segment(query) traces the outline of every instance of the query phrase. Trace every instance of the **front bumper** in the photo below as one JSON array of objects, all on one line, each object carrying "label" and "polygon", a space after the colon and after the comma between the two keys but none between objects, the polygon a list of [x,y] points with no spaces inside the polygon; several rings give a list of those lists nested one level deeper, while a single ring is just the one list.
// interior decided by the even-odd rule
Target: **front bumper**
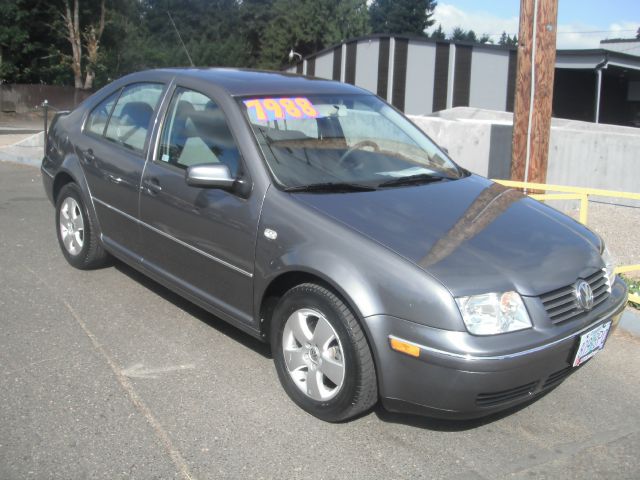
[{"label": "front bumper", "polygon": [[[388,410],[448,418],[464,419],[485,416],[530,400],[536,395],[557,385],[577,369],[571,366],[580,339],[580,335],[608,321],[612,321],[611,334],[617,326],[626,303],[627,293],[625,284],[619,278],[614,284],[610,297],[585,319],[548,328],[538,327],[525,331],[488,337],[477,337],[467,333],[436,329],[393,317],[382,315],[367,317],[365,321],[376,359],[379,387],[383,404]],[[388,344],[391,336],[411,342],[420,347],[420,356],[416,358],[392,350]],[[526,345],[526,338],[533,340]]]}]

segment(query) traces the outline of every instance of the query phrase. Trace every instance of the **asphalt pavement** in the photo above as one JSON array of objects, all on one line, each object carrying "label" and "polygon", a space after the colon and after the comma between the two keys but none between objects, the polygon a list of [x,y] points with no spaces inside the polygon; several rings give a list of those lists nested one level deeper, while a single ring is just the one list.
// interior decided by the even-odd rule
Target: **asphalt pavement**
[{"label": "asphalt pavement", "polygon": [[379,408],[349,423],[327,425],[295,407],[280,387],[268,348],[121,264],[88,273],[70,268],[59,251],[54,230],[54,211],[44,194],[38,169],[0,161],[0,479],[298,478],[475,479],[575,478],[638,479],[640,470],[640,338],[619,330],[596,357],[556,389],[527,406],[487,420],[456,423],[388,413]]}]

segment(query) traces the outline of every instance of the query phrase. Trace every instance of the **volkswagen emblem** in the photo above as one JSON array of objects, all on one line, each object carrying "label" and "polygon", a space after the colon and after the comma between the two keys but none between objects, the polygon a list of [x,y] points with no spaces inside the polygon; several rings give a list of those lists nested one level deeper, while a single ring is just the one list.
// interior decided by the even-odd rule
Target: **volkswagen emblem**
[{"label": "volkswagen emblem", "polygon": [[583,280],[579,280],[576,284],[574,293],[578,304],[583,310],[587,311],[592,309],[594,301],[593,291],[589,284]]}]

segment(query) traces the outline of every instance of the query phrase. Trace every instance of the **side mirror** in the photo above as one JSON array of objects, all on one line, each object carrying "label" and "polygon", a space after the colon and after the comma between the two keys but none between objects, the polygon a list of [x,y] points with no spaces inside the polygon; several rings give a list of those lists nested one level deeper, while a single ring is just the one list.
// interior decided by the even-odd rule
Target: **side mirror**
[{"label": "side mirror", "polygon": [[191,186],[200,187],[218,188],[227,190],[231,189],[236,181],[231,175],[229,168],[223,164],[202,164],[188,167],[186,174],[186,183]]}]

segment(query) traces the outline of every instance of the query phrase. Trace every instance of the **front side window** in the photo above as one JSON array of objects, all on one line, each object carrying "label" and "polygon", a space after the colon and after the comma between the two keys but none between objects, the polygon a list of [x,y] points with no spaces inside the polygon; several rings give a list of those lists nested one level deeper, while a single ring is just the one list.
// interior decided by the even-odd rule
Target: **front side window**
[{"label": "front side window", "polygon": [[456,179],[465,175],[426,135],[395,110],[375,96],[363,94],[333,95],[324,94],[306,96],[267,98],[241,98],[238,103],[245,111],[257,140],[265,155],[268,166],[279,184],[285,188],[327,183],[355,183],[372,187],[403,184],[396,181],[411,177],[446,179]]},{"label": "front side window", "polygon": [[129,148],[139,151],[143,150],[149,128],[163,89],[163,84],[136,84],[126,87],[123,91],[115,106],[107,127],[105,136],[109,139]]},{"label": "front side window", "polygon": [[216,103],[208,97],[198,92],[179,87],[175,92],[171,102],[163,129],[157,155],[156,160],[180,168],[185,169],[192,165],[221,163],[227,165],[232,176],[237,176],[239,167],[239,151],[228,125],[224,113]]},{"label": "front side window", "polygon": [[114,105],[121,90],[118,90],[100,103],[94,108],[87,119],[86,130],[96,134],[102,136],[106,125]]}]

